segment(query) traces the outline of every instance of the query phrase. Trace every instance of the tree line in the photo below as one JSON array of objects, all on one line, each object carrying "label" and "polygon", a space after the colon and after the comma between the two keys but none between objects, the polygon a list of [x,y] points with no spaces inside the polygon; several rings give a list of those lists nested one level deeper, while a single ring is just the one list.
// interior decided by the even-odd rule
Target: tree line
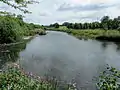
[{"label": "tree line", "polygon": [[59,26],[65,26],[70,29],[98,29],[111,30],[116,29],[120,30],[120,16],[119,16],[116,18],[111,19],[109,16],[103,16],[100,21],[101,22],[95,21],[97,22],[86,23],[88,22],[82,23],[73,23],[65,22],[61,25],[57,24],[59,23],[50,24],[50,28],[51,27],[59,28]]}]

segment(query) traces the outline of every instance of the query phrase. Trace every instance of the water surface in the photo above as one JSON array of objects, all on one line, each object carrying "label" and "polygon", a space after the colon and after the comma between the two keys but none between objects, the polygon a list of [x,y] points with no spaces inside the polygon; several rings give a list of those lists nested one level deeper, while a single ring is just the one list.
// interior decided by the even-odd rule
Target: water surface
[{"label": "water surface", "polygon": [[[58,79],[70,82],[73,81],[74,81],[77,83],[77,87],[81,90],[81,86],[82,87],[86,88],[82,90],[94,90],[95,88],[94,84],[92,83],[96,83],[92,80],[95,76],[98,76],[100,72],[104,70],[106,65],[107,64],[108,64],[118,69],[120,69],[120,48],[119,43],[116,44],[112,42],[102,42],[94,40],[80,40],[74,37],[62,32],[58,32],[52,31],[47,34],[48,35],[42,36],[38,36],[36,37],[26,44],[24,50],[19,50],[18,54],[16,55],[18,59],[20,64],[26,71],[31,72],[32,72],[37,75],[43,76],[47,75],[53,77],[53,76],[57,78]],[[0,57],[2,57],[2,54],[0,54]],[[14,47],[13,52],[15,48],[16,47]],[[1,65],[1,61],[0,63]]]}]

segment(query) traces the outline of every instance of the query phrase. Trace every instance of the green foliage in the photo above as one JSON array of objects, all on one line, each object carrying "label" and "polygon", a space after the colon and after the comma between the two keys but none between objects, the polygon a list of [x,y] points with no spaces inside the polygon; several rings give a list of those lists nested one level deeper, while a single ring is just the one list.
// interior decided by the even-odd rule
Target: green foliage
[{"label": "green foliage", "polygon": [[119,39],[120,35],[120,32],[117,30],[105,30],[107,31],[98,29],[92,30],[93,29],[89,30],[90,29],[86,30],[88,29],[84,30],[71,30],[71,34],[79,38],[86,38],[97,39],[97,38],[102,36],[103,37],[109,37],[107,38],[111,37],[115,38],[118,37]]},{"label": "green foliage", "polygon": [[21,15],[16,15],[18,16],[12,15],[8,15],[4,16],[0,16],[0,44],[7,43],[11,43],[21,40],[22,37],[25,36],[33,35],[37,34],[35,29],[37,29],[41,30],[41,26],[39,25],[32,24],[26,23],[24,22]]},{"label": "green foliage", "polygon": [[86,23],[88,22],[82,23],[73,23],[65,22],[61,25],[64,26],[65,26],[70,29],[102,29],[106,30],[119,29],[120,25],[120,16],[116,17],[118,18],[110,19],[109,16],[104,16],[103,18],[102,16],[101,22],[96,22]]},{"label": "green foliage", "polygon": [[60,26],[60,27],[56,29],[57,28],[47,28],[48,30],[57,31],[65,32],[76,37],[82,39],[80,38],[87,39],[96,39],[101,40],[116,41],[120,41],[120,31],[118,30],[110,30],[96,29],[68,29],[68,28],[64,26]]},{"label": "green foliage", "polygon": [[51,24],[50,27],[52,27],[59,28],[59,24],[57,23],[53,23],[55,24]]},{"label": "green foliage", "polygon": [[[18,69],[20,68],[14,67],[9,67],[8,70],[5,71],[0,73],[0,90],[61,90],[61,89],[58,84],[57,81],[53,80],[49,81],[39,79],[41,78],[39,77],[33,76],[32,74],[28,74],[22,70]],[[72,86],[65,84],[67,85],[62,86],[62,90],[73,90],[72,87]]]},{"label": "green foliage", "polygon": [[15,42],[19,37],[19,35],[18,37],[15,29],[16,29],[15,23],[7,17],[4,17],[0,19],[0,43],[8,43]]},{"label": "green foliage", "polygon": [[100,77],[99,75],[99,79],[97,85],[97,86],[99,90],[120,90],[120,80],[119,82],[120,76],[120,71],[119,71],[112,67],[107,67],[107,69],[101,73]]},{"label": "green foliage", "polygon": [[[35,3],[39,3],[34,1],[35,0],[0,0],[0,2],[2,2],[16,9],[18,9],[23,12],[26,13],[30,13],[27,9],[27,5],[30,4]],[[14,3],[13,4],[13,2],[14,2]]]}]

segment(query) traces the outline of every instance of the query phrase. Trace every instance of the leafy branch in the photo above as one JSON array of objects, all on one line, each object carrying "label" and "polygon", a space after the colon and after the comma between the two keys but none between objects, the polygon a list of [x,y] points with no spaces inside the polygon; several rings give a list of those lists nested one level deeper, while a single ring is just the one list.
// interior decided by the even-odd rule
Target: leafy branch
[{"label": "leafy branch", "polygon": [[28,4],[39,3],[39,2],[31,0],[26,1],[28,0],[0,0],[0,2],[2,2],[12,7],[21,11],[25,13],[32,13],[26,9],[28,5]]}]

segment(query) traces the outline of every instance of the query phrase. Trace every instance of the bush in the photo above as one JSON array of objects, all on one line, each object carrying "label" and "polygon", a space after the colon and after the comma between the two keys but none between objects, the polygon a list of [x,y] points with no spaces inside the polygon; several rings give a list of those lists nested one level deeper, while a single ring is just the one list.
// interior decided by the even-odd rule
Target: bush
[{"label": "bush", "polygon": [[15,23],[7,17],[3,17],[5,18],[1,18],[0,23],[0,43],[7,43],[16,42],[16,39],[17,41],[19,37],[15,31],[15,24],[14,26]]},{"label": "bush", "polygon": [[28,74],[22,70],[21,71],[18,67],[18,64],[17,67],[10,67],[5,71],[0,73],[0,90],[74,90],[72,85],[66,85],[68,84],[61,86],[59,86],[57,82],[58,81],[52,80],[49,81],[45,80],[41,80],[40,77],[37,77],[32,74]]},{"label": "bush", "polygon": [[[7,43],[13,43],[18,41],[21,40],[22,37],[24,36],[35,35],[36,34],[36,30],[35,32],[33,31],[37,28],[38,29],[43,28],[39,25],[36,25],[32,23],[28,24],[30,23],[26,23],[22,20],[14,16],[0,16],[0,44]],[[31,32],[32,29],[33,32]]]}]

